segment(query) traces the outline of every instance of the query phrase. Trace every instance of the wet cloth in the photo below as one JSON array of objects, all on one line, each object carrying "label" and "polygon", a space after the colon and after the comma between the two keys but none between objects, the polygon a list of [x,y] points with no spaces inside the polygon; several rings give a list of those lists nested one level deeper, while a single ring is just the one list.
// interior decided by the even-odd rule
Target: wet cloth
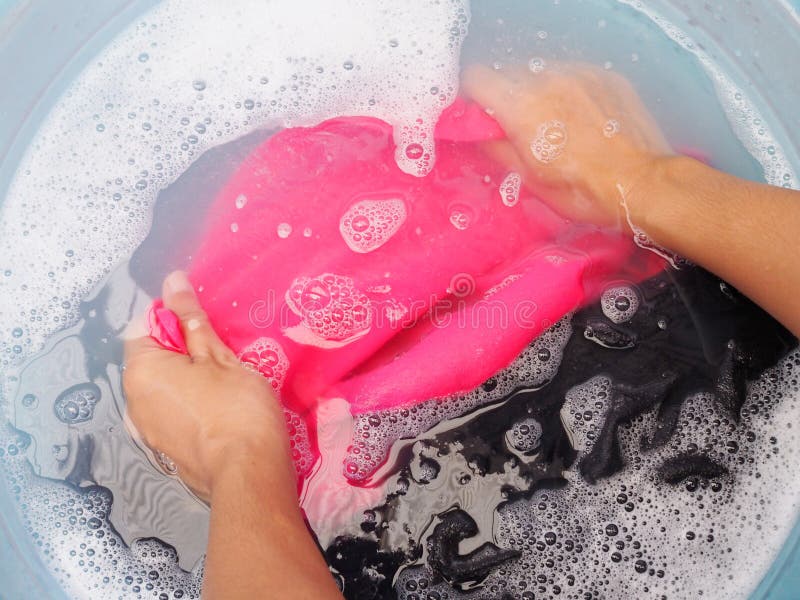
[{"label": "wet cloth", "polygon": [[[286,407],[307,418],[320,398],[337,396],[346,399],[353,414],[409,405],[433,398],[444,398],[475,388],[511,362],[526,345],[565,314],[597,298],[610,280],[639,281],[661,269],[660,259],[636,248],[627,235],[568,222],[522,184],[520,175],[493,161],[481,149],[480,142],[505,137],[499,125],[477,106],[459,100],[444,113],[437,126],[435,164],[425,178],[406,174],[397,167],[392,129],[386,122],[366,117],[337,118],[313,127],[286,129],[267,140],[246,159],[221,192],[209,212],[205,237],[194,255],[188,274],[210,319],[223,341],[270,380]],[[149,314],[151,334],[168,348],[185,352],[179,326],[173,315],[156,300]],[[415,157],[425,152],[422,146],[413,144],[401,150]]]}]

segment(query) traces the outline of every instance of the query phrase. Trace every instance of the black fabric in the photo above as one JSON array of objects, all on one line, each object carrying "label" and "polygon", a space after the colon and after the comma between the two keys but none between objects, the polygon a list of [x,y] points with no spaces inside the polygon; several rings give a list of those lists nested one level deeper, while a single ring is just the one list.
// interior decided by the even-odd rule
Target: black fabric
[{"label": "black fabric", "polygon": [[[593,483],[625,469],[617,436],[620,427],[643,413],[656,410],[656,427],[641,443],[642,452],[665,445],[674,435],[682,405],[696,392],[710,392],[719,408],[737,422],[746,397],[747,384],[797,346],[797,339],[771,317],[724,282],[700,268],[692,267],[663,273],[639,285],[641,305],[629,322],[617,325],[605,317],[598,302],[576,314],[572,320],[573,333],[566,346],[560,368],[551,382],[540,390],[517,389],[494,409],[483,413],[453,429],[436,435],[429,443],[447,452],[457,448],[477,476],[502,472],[510,461],[528,481],[525,489],[506,489],[506,498],[529,497],[537,490],[566,486],[562,473],[578,458],[559,415],[569,389],[601,374],[612,380],[612,389],[597,440],[576,467],[586,480]],[[463,557],[457,554],[459,540],[478,534],[474,519],[456,508],[440,516],[441,522],[427,538],[428,566],[434,574],[455,585],[482,580],[489,572],[517,556],[490,543]],[[681,454],[664,460],[653,475],[674,486],[700,478],[711,479],[726,476],[726,467],[699,452]],[[504,439],[510,425],[523,418],[534,418],[543,426],[538,460],[523,462],[509,452]],[[347,598],[394,598],[392,589],[369,584],[353,592],[358,577],[350,575],[344,593]],[[372,540],[362,556],[370,565],[379,543],[381,530],[371,527],[366,535]],[[330,558],[333,547],[345,554],[363,552],[351,538],[338,540],[327,552]],[[403,498],[403,493],[391,494],[380,511],[390,515]],[[381,577],[394,578],[393,565],[405,562],[394,557],[381,563]],[[358,574],[361,563],[353,557],[347,572]],[[419,558],[417,549],[405,558],[406,563]],[[408,466],[399,474],[411,480]],[[483,385],[488,390],[497,384],[491,380]]]}]

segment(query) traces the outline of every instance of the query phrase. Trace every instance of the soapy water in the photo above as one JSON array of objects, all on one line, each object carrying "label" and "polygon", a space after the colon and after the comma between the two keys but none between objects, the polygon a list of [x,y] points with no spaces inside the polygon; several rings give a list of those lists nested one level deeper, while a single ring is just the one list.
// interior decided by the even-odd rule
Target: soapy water
[{"label": "soapy water", "polygon": [[[435,160],[431,129],[440,110],[455,97],[459,54],[471,11],[465,3],[323,3],[299,16],[289,2],[205,4],[172,1],[152,11],[121,35],[80,77],[54,109],[23,162],[3,206],[0,292],[15,304],[0,307],[0,359],[8,381],[4,393],[16,430],[3,432],[3,460],[9,485],[46,564],[72,597],[198,597],[208,513],[175,479],[166,478],[122,429],[117,334],[133,314],[143,311],[163,272],[128,279],[126,265],[111,272],[147,235],[157,196],[205,152],[263,128],[300,125],[347,113],[380,117],[394,125],[398,165],[422,176]],[[744,597],[764,570],[795,519],[797,491],[785,477],[799,446],[789,426],[797,413],[797,354],[790,355],[752,384],[738,425],[705,394],[683,394],[674,428],[676,441],[644,452],[637,441],[658,426],[653,412],[641,412],[619,428],[619,455],[627,468],[604,475],[610,466],[583,467],[609,414],[608,392],[615,383],[599,372],[572,378],[558,417],[569,437],[553,446],[555,422],[524,412],[501,422],[502,453],[493,450],[489,433],[462,440],[459,433],[518,404],[520,391],[546,393],[571,364],[564,352],[577,339],[602,352],[640,352],[625,325],[643,309],[640,290],[612,281],[591,323],[561,321],[523,352],[511,367],[467,396],[342,421],[350,443],[315,467],[318,475],[370,486],[336,521],[316,507],[311,482],[302,502],[347,597],[380,597],[392,587],[400,598],[511,597],[634,597],[660,593],[673,597]],[[755,107],[691,40],[647,10],[647,15],[708,72],[737,137],[762,166],[768,182],[794,186],[794,176]],[[484,6],[476,6],[496,62],[526,62],[534,73],[543,71],[567,35],[556,32],[571,3],[542,5],[530,31],[531,41],[513,38],[510,18],[503,19]],[[361,212],[339,226],[352,250],[367,253],[389,238],[406,208],[372,206],[366,202]],[[694,445],[713,462],[683,461],[696,469],[674,486],[658,470],[677,454],[697,455]],[[275,375],[282,369],[280,355],[266,340],[251,359]],[[314,295],[301,292],[295,308],[315,326]],[[563,139],[545,127],[538,148],[552,154]],[[455,205],[450,211],[453,227],[470,227],[470,214]],[[514,202],[516,181],[510,176],[498,192],[507,203]],[[302,423],[293,422],[299,455],[308,457]],[[179,213],[189,221],[202,218],[199,199]],[[9,371],[41,349],[45,352],[20,375]],[[669,317],[652,314],[659,331],[672,331]],[[585,19],[609,7],[579,4]],[[364,330],[354,322],[337,334],[344,339]],[[63,331],[43,345],[50,334],[78,322],[77,329]],[[637,51],[634,64],[647,64],[643,48]],[[726,440],[707,432],[727,427]],[[282,237],[302,234],[289,228],[278,229]],[[185,232],[168,231],[172,243]]]}]

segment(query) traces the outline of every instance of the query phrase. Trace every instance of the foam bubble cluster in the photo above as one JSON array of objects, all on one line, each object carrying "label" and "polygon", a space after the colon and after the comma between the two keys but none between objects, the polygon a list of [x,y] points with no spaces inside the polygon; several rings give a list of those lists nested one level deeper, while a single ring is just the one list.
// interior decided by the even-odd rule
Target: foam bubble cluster
[{"label": "foam bubble cluster", "polygon": [[365,294],[355,287],[353,280],[348,277],[329,273],[325,273],[315,277],[301,277],[296,279],[288,289],[285,296],[287,304],[292,311],[301,318],[304,325],[314,334],[323,340],[344,341],[363,335],[369,331],[372,323],[371,301]]},{"label": "foam bubble cluster", "polygon": [[587,455],[593,448],[609,406],[612,382],[608,377],[598,376],[591,379],[568,394],[561,412],[561,420],[570,435],[571,445],[578,451]]},{"label": "foam bubble cluster", "polygon": [[314,462],[314,455],[312,451],[308,429],[305,421],[295,412],[284,408],[291,455],[298,475],[303,476],[308,474]]},{"label": "foam bubble cluster", "polygon": [[604,315],[615,324],[623,323],[628,321],[635,315],[639,305],[639,297],[633,286],[627,285],[611,286],[604,291],[601,297],[601,309]]},{"label": "foam bubble cluster", "polygon": [[91,420],[94,412],[94,408],[100,396],[99,390],[92,384],[83,384],[67,390],[58,396],[54,405],[54,410],[59,420],[66,424],[74,424],[86,422]]},{"label": "foam bubble cluster", "polygon": [[518,202],[522,183],[522,178],[520,174],[515,172],[510,172],[501,183],[499,188],[499,192],[504,205],[511,207],[515,206]]},{"label": "foam bubble cluster", "polygon": [[465,0],[422,3],[364,0],[314,3],[310,10],[298,10],[296,2],[248,0],[225,2],[171,0],[161,3],[122,33],[85,69],[49,114],[21,165],[4,202],[0,222],[0,297],[15,299],[0,312],[0,359],[5,366],[40,348],[47,335],[75,321],[78,301],[141,242],[148,232],[154,198],[205,151],[260,128],[309,124],[340,115],[372,115],[394,125],[398,166],[410,173],[423,176],[434,164],[433,129],[439,114],[456,96],[459,49],[469,24],[469,10]]},{"label": "foam bubble cluster", "polygon": [[238,358],[244,364],[251,367],[269,381],[273,389],[277,392],[282,388],[289,368],[289,361],[281,345],[274,338],[262,337],[257,339],[243,349]]},{"label": "foam bubble cluster", "polygon": [[559,158],[563,153],[566,147],[568,139],[566,127],[563,122],[556,120],[552,120],[541,124],[538,129],[536,137],[531,141],[530,148],[533,157],[538,161],[544,164],[548,164]]},{"label": "foam bubble cluster", "polygon": [[522,452],[532,452],[538,448],[541,438],[543,430],[541,424],[534,418],[528,417],[514,423],[507,433],[506,438],[509,444],[515,449]]},{"label": "foam bubble cluster", "polygon": [[340,221],[340,233],[350,249],[358,253],[368,253],[382,246],[400,229],[406,218],[406,210],[404,202],[399,197],[379,200],[373,200],[367,199],[356,202],[345,212]]}]

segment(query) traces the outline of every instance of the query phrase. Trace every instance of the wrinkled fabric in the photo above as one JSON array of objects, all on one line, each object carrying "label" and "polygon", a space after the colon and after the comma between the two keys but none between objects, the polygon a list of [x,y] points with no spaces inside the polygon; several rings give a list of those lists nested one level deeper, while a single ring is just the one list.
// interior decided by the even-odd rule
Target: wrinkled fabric
[{"label": "wrinkled fabric", "polygon": [[[369,117],[336,118],[311,128],[289,128],[269,138],[247,158],[225,187],[209,211],[206,236],[194,256],[188,274],[213,325],[224,342],[271,381],[286,407],[309,419],[320,397],[346,398],[353,414],[409,405],[433,398],[444,398],[473,389],[509,364],[529,342],[564,315],[595,299],[611,280],[640,281],[663,267],[659,258],[638,249],[626,235],[566,221],[535,195],[537,191],[520,186],[521,178],[482,152],[480,142],[505,137],[499,125],[477,106],[459,100],[444,113],[437,126],[435,163],[429,175],[419,178],[402,172],[396,163],[392,128],[386,123]],[[157,303],[149,313],[150,333],[171,350],[185,351],[175,316]],[[422,146],[408,146],[409,155],[422,152]]]}]

